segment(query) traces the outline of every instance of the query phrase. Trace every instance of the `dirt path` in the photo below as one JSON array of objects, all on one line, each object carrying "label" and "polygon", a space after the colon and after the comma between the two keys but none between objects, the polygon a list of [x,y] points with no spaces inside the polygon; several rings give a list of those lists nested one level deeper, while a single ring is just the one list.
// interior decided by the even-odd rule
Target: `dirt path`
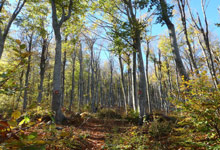
[{"label": "dirt path", "polygon": [[114,131],[115,133],[117,129],[117,133],[121,133],[125,132],[129,125],[128,123],[118,120],[105,120],[93,119],[89,119],[80,129],[82,130],[83,134],[87,135],[86,140],[93,146],[85,148],[88,150],[104,150],[105,143],[106,137],[109,134],[114,134]]}]

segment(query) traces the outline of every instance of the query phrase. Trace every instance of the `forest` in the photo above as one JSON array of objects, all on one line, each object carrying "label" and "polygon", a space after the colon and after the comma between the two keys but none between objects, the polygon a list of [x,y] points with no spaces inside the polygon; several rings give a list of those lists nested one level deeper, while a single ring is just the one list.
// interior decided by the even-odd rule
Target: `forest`
[{"label": "forest", "polygon": [[215,0],[67,0],[0,0],[0,150],[220,150],[220,31],[220,1]]}]

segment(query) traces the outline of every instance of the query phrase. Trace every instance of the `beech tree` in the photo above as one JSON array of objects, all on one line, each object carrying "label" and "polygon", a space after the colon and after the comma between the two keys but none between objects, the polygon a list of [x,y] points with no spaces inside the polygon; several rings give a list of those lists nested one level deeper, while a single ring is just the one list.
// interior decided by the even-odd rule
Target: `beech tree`
[{"label": "beech tree", "polygon": [[64,4],[61,3],[62,14],[60,19],[58,19],[57,10],[57,6],[58,4],[54,1],[56,0],[51,0],[52,12],[52,21],[55,37],[56,41],[56,45],[55,52],[56,52],[55,56],[55,60],[53,78],[53,93],[52,106],[52,110],[55,111],[56,115],[55,114],[55,119],[57,123],[62,123],[63,119],[64,121],[64,116],[61,109],[61,65],[62,67],[61,58],[62,41],[61,38],[61,28],[62,24],[70,18],[73,6],[73,1],[71,0],[69,2],[67,16],[65,12],[65,8]]}]

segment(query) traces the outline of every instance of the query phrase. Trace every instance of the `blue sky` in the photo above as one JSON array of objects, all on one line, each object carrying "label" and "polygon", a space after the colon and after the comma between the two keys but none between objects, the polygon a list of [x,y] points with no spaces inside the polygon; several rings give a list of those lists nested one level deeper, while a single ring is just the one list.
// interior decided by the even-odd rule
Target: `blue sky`
[{"label": "blue sky", "polygon": [[[215,25],[215,23],[220,23],[220,15],[217,9],[218,8],[220,7],[220,0],[207,0],[208,4],[209,4],[206,11],[209,24],[209,28],[212,33],[213,33],[218,37],[220,37],[220,28],[217,28]],[[194,14],[196,14],[197,11],[201,17],[202,19],[203,17],[201,6],[201,0],[189,0],[190,2],[191,8]],[[152,35],[160,35],[158,34],[166,33],[167,29],[166,25],[165,24],[162,28],[161,25],[162,24],[153,24],[152,31]],[[101,53],[102,60],[106,60],[108,57],[108,52],[107,54],[106,49],[104,49],[105,51]],[[15,0],[10,0],[10,2],[15,2]],[[176,20],[175,15],[173,21]],[[189,17],[188,15],[188,19],[190,19]]]},{"label": "blue sky", "polygon": [[[208,6],[206,10],[206,14],[208,19],[209,25],[209,27],[210,31],[217,35],[219,38],[220,36],[220,28],[216,27],[215,24],[216,23],[220,23],[220,15],[217,8],[219,8],[220,6],[220,0],[206,0],[208,4]],[[198,13],[202,20],[203,20],[203,15],[201,5],[201,0],[189,0],[190,2],[191,9],[195,16],[197,11]],[[152,30],[152,34],[155,35],[162,34],[160,33],[165,32],[166,29],[167,31],[167,27],[164,25],[162,28],[160,24],[154,24]],[[190,19],[189,17],[188,15],[188,19]],[[189,10],[187,9],[186,9],[187,11]]]}]

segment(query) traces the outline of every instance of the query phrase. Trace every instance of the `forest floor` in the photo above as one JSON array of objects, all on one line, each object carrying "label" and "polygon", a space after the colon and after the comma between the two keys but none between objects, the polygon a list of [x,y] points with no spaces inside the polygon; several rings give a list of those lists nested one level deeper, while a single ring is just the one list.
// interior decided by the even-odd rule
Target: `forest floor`
[{"label": "forest floor", "polygon": [[[121,119],[104,119],[92,118],[84,119],[80,118],[82,121],[76,120],[68,120],[69,122],[64,125],[48,125],[48,123],[41,120],[38,123],[36,120],[35,124],[30,127],[25,128],[21,129],[21,127],[6,131],[9,127],[9,123],[2,121],[0,121],[1,132],[0,139],[0,150],[5,149],[1,146],[5,145],[7,149],[25,149],[52,150],[50,149],[57,150],[106,150],[106,142],[109,138],[115,134],[120,134],[124,133],[129,130],[133,126],[126,121]],[[6,130],[3,133],[2,130],[4,126]]]},{"label": "forest floor", "polygon": [[125,133],[132,125],[125,121],[117,119],[100,119],[93,118],[89,119],[81,126],[75,129],[78,129],[75,131],[74,132],[79,134],[86,135],[84,139],[84,140],[88,141],[89,144],[81,145],[82,146],[81,148],[85,150],[100,150],[105,149],[105,144],[107,137],[107,136],[112,135],[117,132],[117,134]]}]

